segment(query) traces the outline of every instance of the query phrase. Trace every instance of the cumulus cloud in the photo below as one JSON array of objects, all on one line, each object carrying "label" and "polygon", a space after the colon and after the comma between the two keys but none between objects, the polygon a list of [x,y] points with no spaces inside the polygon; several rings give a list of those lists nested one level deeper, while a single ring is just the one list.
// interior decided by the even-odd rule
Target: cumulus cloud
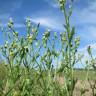
[{"label": "cumulus cloud", "polygon": [[81,39],[82,39],[86,41],[90,41],[90,42],[95,40],[96,38],[96,27],[93,23],[93,25],[82,25],[84,26],[78,29],[79,31],[79,35],[80,33]]},{"label": "cumulus cloud", "polygon": [[[14,26],[14,28],[21,28],[25,27],[24,24],[19,23],[15,23]],[[2,26],[3,27],[7,27],[7,23],[0,23],[0,28]]]},{"label": "cumulus cloud", "polygon": [[96,54],[95,50],[96,52],[96,43],[90,43],[92,44],[88,44],[81,48],[79,48],[78,52],[82,53],[86,56],[88,55],[87,52],[88,54],[87,49],[89,45],[92,49],[94,54],[95,52]]},{"label": "cumulus cloud", "polygon": [[[79,25],[82,24],[96,24],[95,19],[96,21],[96,9],[95,11],[96,7],[96,1],[92,0],[95,2],[93,2],[89,0],[90,1],[87,0],[85,1],[90,5],[86,6],[80,10],[78,8],[74,8],[73,14],[75,15],[73,21],[74,22]],[[78,7],[77,5],[76,7]],[[88,2],[89,2],[90,3],[88,3]]]},{"label": "cumulus cloud", "polygon": [[48,1],[50,0],[45,0],[48,4],[54,8],[58,8],[59,7],[58,0],[52,0]]},{"label": "cumulus cloud", "polygon": [[25,27],[24,24],[18,23],[14,24],[14,27],[17,28],[21,28]]},{"label": "cumulus cloud", "polygon": [[59,30],[63,30],[63,26],[61,22],[60,23],[59,19],[48,17],[42,17],[38,18],[31,18],[31,21],[35,23],[39,23],[43,26],[51,29]]},{"label": "cumulus cloud", "polygon": [[93,57],[96,57],[95,53],[96,55],[96,43],[90,43],[92,44],[88,44],[81,48],[79,48],[78,53],[82,55],[83,55],[82,61],[75,66],[75,67],[79,68],[78,67],[80,68],[83,67],[83,69],[85,65],[86,67],[86,60],[88,60],[89,62],[90,58],[90,57],[87,51],[88,46],[90,46],[92,50],[92,53]]}]

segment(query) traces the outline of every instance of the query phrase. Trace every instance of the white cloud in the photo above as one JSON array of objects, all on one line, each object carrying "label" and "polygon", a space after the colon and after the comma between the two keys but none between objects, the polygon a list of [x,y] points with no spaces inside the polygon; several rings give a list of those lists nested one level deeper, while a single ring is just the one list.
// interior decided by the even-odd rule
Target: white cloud
[{"label": "white cloud", "polygon": [[71,21],[74,25],[75,24],[76,27],[77,25],[76,29],[77,27],[77,32],[78,32],[82,40],[85,40],[83,41],[87,43],[87,44],[92,42],[92,41],[96,39],[96,0],[93,1],[95,2],[92,2],[89,0],[90,1],[86,0],[86,2],[90,2],[88,4],[90,5],[86,6],[82,5],[85,7],[80,9],[76,7],[79,7],[77,6],[74,8],[72,17]]},{"label": "white cloud", "polygon": [[79,27],[78,31],[81,33],[79,33],[81,37],[81,39],[85,40],[86,42],[86,40],[91,42],[92,41],[96,39],[96,26],[92,25],[82,25],[84,26],[80,29]]},{"label": "white cloud", "polygon": [[17,23],[13,25],[15,26],[13,27],[17,28],[21,28],[25,27],[24,24]]},{"label": "white cloud", "polygon": [[85,64],[86,60],[88,60],[89,62],[90,58],[89,55],[87,51],[88,46],[90,46],[92,49],[92,53],[93,57],[96,57],[95,53],[96,55],[96,43],[91,44],[93,43],[86,45],[82,48],[81,47],[78,51],[78,53],[83,55],[82,61],[83,67]]},{"label": "white cloud", "polygon": [[[80,24],[96,24],[95,20],[96,20],[96,10],[95,10],[96,9],[96,2],[92,2],[89,0],[90,5],[89,6],[85,6],[85,8],[84,9],[78,10],[78,8],[77,9],[76,8],[73,10],[74,14],[75,14],[74,19],[72,21],[76,23],[76,26],[78,24],[79,26]],[[87,3],[88,1],[86,1]],[[77,6],[78,7],[78,6]]]},{"label": "white cloud", "polygon": [[78,51],[82,53],[86,53],[87,51],[88,46],[89,46],[93,49],[91,50],[95,50],[96,48],[96,43],[91,44],[93,43],[86,45],[82,48],[81,49],[80,47]]},{"label": "white cloud", "polygon": [[[24,24],[19,23],[15,23],[14,26],[14,28],[23,28],[24,26]],[[1,22],[0,27],[7,27],[7,23],[2,23]]]},{"label": "white cloud", "polygon": [[48,4],[54,8],[58,8],[59,7],[58,0],[52,0],[48,1],[50,0],[45,0]]},{"label": "white cloud", "polygon": [[41,25],[51,29],[59,30],[63,30],[63,24],[59,21],[59,17],[57,20],[54,16],[54,18],[50,17],[42,17],[42,16],[39,18],[31,18],[31,21],[35,23],[40,23]]}]

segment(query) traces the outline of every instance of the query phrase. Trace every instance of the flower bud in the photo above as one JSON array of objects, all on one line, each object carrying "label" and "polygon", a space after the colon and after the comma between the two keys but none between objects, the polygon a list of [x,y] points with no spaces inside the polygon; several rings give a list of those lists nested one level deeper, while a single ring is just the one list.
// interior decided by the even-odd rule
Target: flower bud
[{"label": "flower bud", "polygon": [[32,28],[32,32],[35,33],[36,32],[36,28]]},{"label": "flower bud", "polygon": [[13,22],[12,18],[10,18],[8,23],[8,27],[11,28],[13,27]]},{"label": "flower bud", "polygon": [[26,38],[28,38],[29,43],[32,43],[33,39],[33,35],[30,35]]},{"label": "flower bud", "polygon": [[8,41],[6,41],[5,44],[5,48],[8,48]]},{"label": "flower bud", "polygon": [[75,38],[75,43],[78,47],[80,43],[80,37],[76,37],[78,38]]},{"label": "flower bud", "polygon": [[9,54],[12,59],[14,56],[14,52],[11,50]]},{"label": "flower bud", "polygon": [[58,33],[54,32],[54,37],[57,38],[57,34]]},{"label": "flower bud", "polygon": [[18,37],[18,32],[14,32],[13,35],[17,37]]}]

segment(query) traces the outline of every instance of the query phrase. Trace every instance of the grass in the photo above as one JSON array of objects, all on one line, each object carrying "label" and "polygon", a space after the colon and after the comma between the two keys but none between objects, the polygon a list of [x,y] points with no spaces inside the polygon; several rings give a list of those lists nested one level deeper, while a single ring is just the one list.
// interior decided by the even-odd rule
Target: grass
[{"label": "grass", "polygon": [[[76,78],[80,80],[85,80],[86,78],[87,70],[83,69],[75,69],[74,72],[74,78]],[[96,72],[93,70],[89,70],[89,71],[88,75],[89,73],[88,78],[91,80],[96,80]]]},{"label": "grass", "polygon": [[[76,95],[72,95],[74,96],[81,96],[80,93],[81,95],[81,91],[84,85],[86,86],[84,87],[86,90],[90,90],[88,91],[87,91],[83,94],[87,94],[83,96],[93,96],[91,90],[90,92],[91,89],[89,84],[88,81],[85,81],[86,73],[87,75],[87,70],[83,69],[74,69],[74,71],[73,75],[75,79],[78,79],[76,84],[75,87],[75,91],[72,93]],[[43,84],[42,80],[39,80],[41,83],[42,81],[41,85],[39,86],[40,83],[36,81],[38,81],[38,76],[39,75],[34,74],[37,73],[37,70],[31,70],[31,74],[30,77],[32,77],[34,79],[35,77],[35,80],[33,80],[33,82],[35,86],[31,88],[33,89],[32,90],[36,92],[37,93],[33,95],[36,96],[38,95],[36,94],[41,94],[43,93],[39,93],[42,92],[42,90],[40,86]],[[8,76],[7,72],[8,74],[7,70],[7,66],[3,65],[5,64],[0,64],[0,87],[2,84],[1,80],[2,82],[5,78],[5,81],[7,76]],[[93,70],[89,70],[88,78],[89,78],[91,82],[95,82],[93,81],[96,80],[96,78],[95,71]],[[59,80],[61,87],[63,83],[64,85],[64,78],[60,76],[59,79],[56,80]],[[45,78],[47,78],[47,75],[44,75],[45,74],[47,73],[44,71],[43,74]],[[24,68],[21,68],[21,71],[23,69],[24,71]],[[8,96],[10,96],[9,94]],[[16,96],[18,96],[17,94]],[[29,96],[31,96],[30,94]],[[18,90],[18,87],[17,88]],[[38,91],[39,90],[41,91]]]},{"label": "grass", "polygon": [[[87,70],[83,69],[74,69],[74,78],[80,80],[85,80],[86,78]],[[7,70],[6,66],[5,66],[2,64],[0,64],[0,79],[1,79],[5,78],[7,74]],[[93,70],[89,70],[88,76],[89,80],[96,80],[96,72]]]}]

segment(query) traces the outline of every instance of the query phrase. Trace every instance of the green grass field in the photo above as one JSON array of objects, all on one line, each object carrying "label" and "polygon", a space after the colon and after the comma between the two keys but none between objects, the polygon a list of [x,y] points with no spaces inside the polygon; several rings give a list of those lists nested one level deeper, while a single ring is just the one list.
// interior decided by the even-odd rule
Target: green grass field
[{"label": "green grass field", "polygon": [[88,75],[88,78],[91,80],[96,80],[96,72],[93,70],[89,70],[88,74],[87,72],[87,70],[81,69],[75,69],[74,72],[74,77],[80,80],[85,80],[86,78],[87,73]]},{"label": "green grass field", "polygon": [[[87,75],[88,74],[88,78],[91,80],[96,80],[96,72],[93,70],[89,70],[89,72],[87,74],[87,70],[81,69],[74,69],[74,78],[78,79],[79,80],[85,80]],[[0,64],[0,79],[4,79],[2,78],[6,77],[7,73],[7,68],[2,64]]]}]

